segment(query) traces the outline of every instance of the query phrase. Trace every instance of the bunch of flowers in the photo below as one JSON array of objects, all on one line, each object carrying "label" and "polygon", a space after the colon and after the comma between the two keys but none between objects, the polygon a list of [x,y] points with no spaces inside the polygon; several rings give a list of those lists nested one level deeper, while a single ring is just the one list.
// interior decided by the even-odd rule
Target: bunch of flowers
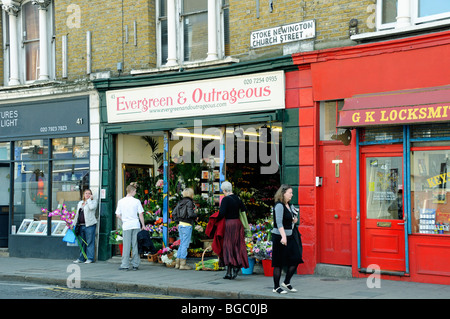
[{"label": "bunch of flowers", "polygon": [[253,254],[256,258],[261,260],[266,259],[272,259],[272,241],[257,241],[255,245],[253,247]]},{"label": "bunch of flowers", "polygon": [[155,187],[160,190],[162,189],[164,185],[164,180],[162,179],[160,179],[156,182]]},{"label": "bunch of flowers", "polygon": [[253,252],[254,245],[253,241],[250,241],[246,243],[247,255],[249,256],[253,256],[254,253]]},{"label": "bunch of flowers", "polygon": [[[60,217],[60,220],[64,221],[69,229],[71,230],[75,227],[73,220],[77,212],[73,211],[68,211],[66,207],[66,205],[62,205],[62,210],[58,208],[50,213],[45,207],[41,209],[42,213],[47,213],[49,217],[58,216]],[[81,240],[86,246],[87,244],[83,239],[76,235],[75,236],[76,240],[85,259],[87,260],[87,256],[84,250],[80,241]]]},{"label": "bunch of flowers", "polygon": [[48,213],[48,216],[51,217],[56,216],[60,216],[60,220],[64,221],[66,224],[68,228],[73,229],[74,225],[73,224],[73,220],[75,216],[76,212],[74,211],[68,211],[65,204],[64,206],[63,204],[62,209],[63,210],[59,209],[59,208],[51,212],[49,212],[46,208],[42,208],[42,213]]},{"label": "bunch of flowers", "polygon": [[122,243],[123,239],[123,233],[122,229],[118,229],[120,230],[112,230],[110,233],[110,235],[109,240],[110,244],[118,244]]},{"label": "bunch of flowers", "polygon": [[177,254],[177,250],[173,250],[172,253],[173,254],[163,254],[161,257],[161,261],[168,266],[172,266],[176,259]]}]

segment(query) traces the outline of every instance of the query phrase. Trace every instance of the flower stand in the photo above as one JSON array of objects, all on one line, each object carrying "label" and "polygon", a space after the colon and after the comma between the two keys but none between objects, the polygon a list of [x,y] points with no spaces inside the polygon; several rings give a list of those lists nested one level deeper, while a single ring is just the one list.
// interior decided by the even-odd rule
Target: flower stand
[{"label": "flower stand", "polygon": [[241,268],[242,274],[245,275],[251,275],[253,272],[254,267],[255,263],[255,259],[250,257],[248,257],[249,268]]},{"label": "flower stand", "polygon": [[262,262],[264,273],[264,275],[269,277],[273,277],[273,270],[272,263],[270,259],[263,259]]}]

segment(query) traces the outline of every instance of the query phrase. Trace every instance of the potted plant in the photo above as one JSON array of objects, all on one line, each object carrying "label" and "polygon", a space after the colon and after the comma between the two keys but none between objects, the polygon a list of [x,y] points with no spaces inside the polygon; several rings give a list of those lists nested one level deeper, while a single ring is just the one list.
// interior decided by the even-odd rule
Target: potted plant
[{"label": "potted plant", "polygon": [[263,267],[265,276],[273,276],[273,267],[271,266],[272,252],[272,241],[257,241],[253,248],[253,253],[255,257],[256,258],[260,260],[261,260]]}]

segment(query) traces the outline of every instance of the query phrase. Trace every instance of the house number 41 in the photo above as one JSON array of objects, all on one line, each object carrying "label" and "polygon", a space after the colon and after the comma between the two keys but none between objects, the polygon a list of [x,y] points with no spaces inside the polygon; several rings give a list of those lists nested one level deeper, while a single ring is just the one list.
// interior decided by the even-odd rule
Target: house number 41
[{"label": "house number 41", "polygon": [[83,124],[83,118],[77,118],[76,123],[76,124],[81,125]]}]

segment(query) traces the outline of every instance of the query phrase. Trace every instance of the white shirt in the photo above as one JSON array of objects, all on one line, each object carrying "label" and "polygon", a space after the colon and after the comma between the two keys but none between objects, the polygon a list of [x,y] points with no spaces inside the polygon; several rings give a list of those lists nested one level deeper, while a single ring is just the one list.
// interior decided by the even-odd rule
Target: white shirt
[{"label": "white shirt", "polygon": [[140,200],[130,196],[128,196],[119,200],[117,206],[116,212],[116,216],[120,217],[122,221],[122,229],[124,230],[137,229],[141,229],[138,214],[144,212],[144,210],[140,201]]}]

